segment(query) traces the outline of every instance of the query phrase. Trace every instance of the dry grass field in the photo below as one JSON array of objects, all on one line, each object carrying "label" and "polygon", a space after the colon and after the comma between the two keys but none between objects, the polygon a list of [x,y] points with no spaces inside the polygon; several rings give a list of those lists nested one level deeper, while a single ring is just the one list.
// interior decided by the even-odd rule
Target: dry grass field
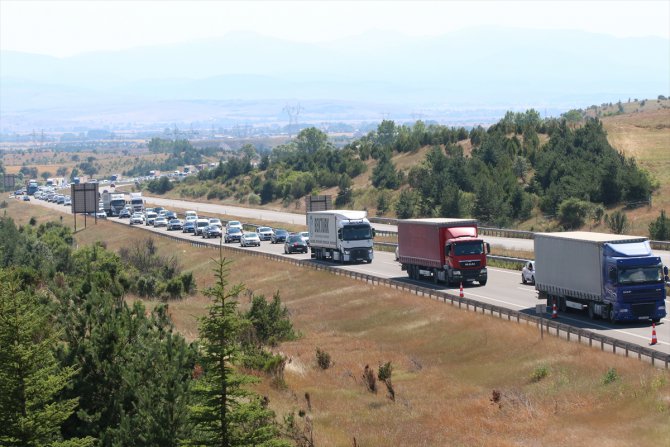
[{"label": "dry grass field", "polygon": [[[244,282],[249,290],[269,297],[278,290],[301,337],[276,349],[288,357],[285,375],[286,388],[276,389],[265,379],[256,389],[270,398],[270,407],[280,415],[303,409],[313,421],[314,444],[321,447],[355,445],[362,446],[617,446],[667,445],[670,434],[670,373],[640,362],[546,336],[542,339],[537,328],[510,323],[404,293],[282,263],[276,263],[224,250],[233,260],[230,281]],[[184,268],[194,271],[200,290],[213,282],[211,258],[217,251],[200,249],[157,237],[158,251],[177,254]],[[143,237],[138,230],[103,221],[76,234],[78,245],[103,240],[112,251]],[[203,314],[207,301],[200,293],[169,305],[176,327],[192,340],[197,334],[195,317]],[[362,377],[366,364],[375,369],[389,360],[393,367],[392,381],[395,392],[395,402],[388,398],[385,386],[379,382],[377,394],[366,390]],[[23,224],[33,215],[39,223],[60,217],[45,208],[11,200],[7,213]],[[315,352],[317,347],[331,355],[334,365],[324,371],[317,366]],[[242,308],[249,304],[246,294],[240,299]]]}]

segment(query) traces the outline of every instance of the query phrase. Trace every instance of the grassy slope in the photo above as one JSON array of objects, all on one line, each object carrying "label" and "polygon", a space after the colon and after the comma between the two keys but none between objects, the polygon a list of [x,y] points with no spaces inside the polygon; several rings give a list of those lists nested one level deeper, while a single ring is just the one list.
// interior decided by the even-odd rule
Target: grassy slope
[{"label": "grassy slope", "polygon": [[[640,166],[648,171],[660,184],[660,189],[652,195],[652,207],[644,207],[626,212],[632,225],[631,233],[648,236],[648,224],[656,219],[662,210],[670,211],[670,108],[657,109],[652,107],[644,107],[637,112],[633,112],[622,115],[603,118],[603,123],[608,133],[608,140],[613,147],[630,157],[634,157]],[[646,103],[654,105],[655,101],[650,101]]]},{"label": "grassy slope", "polygon": [[[306,408],[305,393],[310,394],[316,446],[352,446],[354,436],[359,445],[555,445],[560,446],[593,445],[594,439],[602,446],[661,445],[670,437],[670,372],[656,370],[645,364],[545,336],[543,340],[536,329],[459,310],[450,306],[381,287],[375,287],[345,278],[235,254],[231,281],[244,280],[249,290],[270,296],[278,289],[302,338],[278,347],[288,358],[285,377],[288,388],[279,391],[270,387],[266,379],[257,389],[270,398],[270,406],[280,414]],[[216,253],[157,238],[159,252],[179,253],[182,263],[195,271],[200,291],[212,282],[210,257]],[[103,239],[114,250],[141,237],[137,231],[105,221],[76,234],[79,245]],[[207,300],[199,294],[169,305],[177,327],[190,338],[196,335],[195,316],[203,314]],[[387,360],[393,362],[393,382],[396,393],[395,404],[386,397],[383,384],[376,395],[365,391],[361,377],[365,364],[375,368]],[[12,201],[8,213],[23,224],[33,215],[41,222],[59,217],[44,208]],[[317,368],[315,360],[316,346],[331,354],[335,366],[325,372]],[[607,386],[601,382],[608,368],[615,368],[621,379]],[[536,383],[530,379],[534,371],[544,365],[550,374]],[[499,405],[490,401],[494,390],[502,392]],[[240,302],[248,305],[246,294]]]}]

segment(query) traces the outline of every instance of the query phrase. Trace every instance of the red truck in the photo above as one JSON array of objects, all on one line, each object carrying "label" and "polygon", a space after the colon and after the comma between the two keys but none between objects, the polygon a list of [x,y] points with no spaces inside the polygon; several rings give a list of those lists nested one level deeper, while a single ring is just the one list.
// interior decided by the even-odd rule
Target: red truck
[{"label": "red truck", "polygon": [[470,219],[429,218],[398,220],[398,260],[402,265],[402,270],[407,271],[410,278],[417,279],[424,277],[432,277],[435,283],[442,282],[452,285],[468,282],[476,281],[483,286],[487,281],[486,254],[490,252],[490,245],[478,237],[477,221]]}]

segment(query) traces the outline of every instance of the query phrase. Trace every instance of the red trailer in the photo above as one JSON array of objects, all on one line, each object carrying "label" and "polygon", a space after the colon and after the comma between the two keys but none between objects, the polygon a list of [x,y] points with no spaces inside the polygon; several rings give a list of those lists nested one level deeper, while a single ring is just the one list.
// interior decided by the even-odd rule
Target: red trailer
[{"label": "red trailer", "polygon": [[486,254],[490,252],[490,246],[478,237],[477,221],[470,219],[432,218],[428,219],[407,219],[398,221],[398,259],[403,268],[412,279],[420,279],[424,277],[432,277],[434,282],[445,282],[450,285],[459,283],[476,281],[483,286],[487,281]]}]

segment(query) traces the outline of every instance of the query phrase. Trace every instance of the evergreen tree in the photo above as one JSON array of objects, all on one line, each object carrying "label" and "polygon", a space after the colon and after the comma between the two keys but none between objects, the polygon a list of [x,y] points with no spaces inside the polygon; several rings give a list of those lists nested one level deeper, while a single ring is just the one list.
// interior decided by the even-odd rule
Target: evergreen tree
[{"label": "evergreen tree", "polygon": [[399,219],[405,219],[414,217],[416,211],[417,205],[418,200],[415,192],[410,189],[405,189],[401,192],[395,207],[396,214]]},{"label": "evergreen tree", "polygon": [[649,228],[650,238],[654,240],[666,241],[670,241],[670,219],[666,215],[665,210],[661,210],[660,215],[654,222],[650,223]]},{"label": "evergreen tree", "polygon": [[32,291],[21,285],[15,274],[8,270],[0,269],[0,445],[23,447],[54,446],[89,446],[93,444],[93,438],[63,440],[61,436],[61,425],[77,408],[77,398],[58,400],[58,394],[71,383],[76,371],[73,367],[61,367],[56,360],[54,353],[59,342],[58,335],[54,330],[47,304]]},{"label": "evergreen tree", "polygon": [[351,178],[346,174],[341,174],[338,186],[339,188],[336,198],[335,202],[336,206],[341,207],[351,202],[353,197],[352,184]]},{"label": "evergreen tree", "polygon": [[200,320],[202,375],[193,386],[196,402],[191,408],[191,415],[195,426],[193,438],[189,445],[230,447],[235,446],[289,446],[278,439],[278,430],[273,420],[275,415],[262,404],[259,397],[244,387],[256,380],[235,370],[234,364],[240,359],[241,351],[239,336],[245,324],[237,311],[237,298],[244,288],[241,283],[229,287],[228,272],[229,261],[221,257],[214,270],[216,281],[215,285],[204,293],[213,301],[208,308],[208,314]]}]

